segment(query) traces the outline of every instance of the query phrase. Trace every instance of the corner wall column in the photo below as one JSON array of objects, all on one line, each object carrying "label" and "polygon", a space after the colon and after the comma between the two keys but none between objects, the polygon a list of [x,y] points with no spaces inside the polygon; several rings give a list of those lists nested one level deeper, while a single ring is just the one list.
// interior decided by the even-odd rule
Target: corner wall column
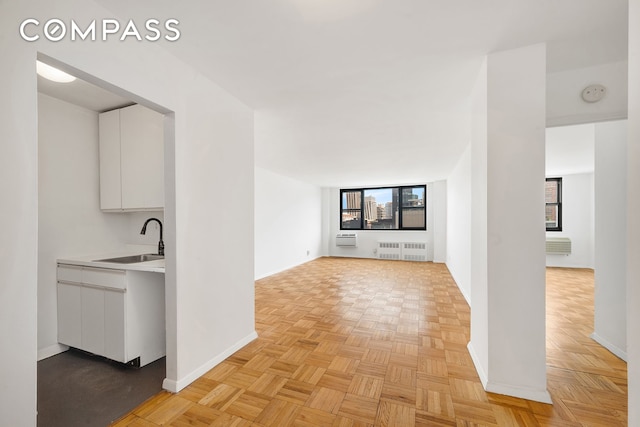
[{"label": "corner wall column", "polygon": [[488,55],[481,70],[472,96],[473,116],[471,150],[472,164],[471,297],[471,341],[468,347],[484,387],[488,391],[547,403],[551,402],[546,386],[545,312],[545,238],[544,203],[545,159],[546,47],[544,43]]}]

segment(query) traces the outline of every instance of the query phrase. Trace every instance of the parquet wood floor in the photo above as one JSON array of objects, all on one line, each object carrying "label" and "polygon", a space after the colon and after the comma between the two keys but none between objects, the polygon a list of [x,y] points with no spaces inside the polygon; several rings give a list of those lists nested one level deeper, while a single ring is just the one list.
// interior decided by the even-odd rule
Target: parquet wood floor
[{"label": "parquet wood floor", "polygon": [[259,338],[230,357],[178,394],[160,393],[114,424],[118,427],[149,426],[336,426],[607,426],[626,425],[626,365],[590,339],[593,326],[593,272],[588,270],[549,269],[547,288],[548,322],[548,386],[554,402],[553,406],[484,392],[466,348],[469,337],[469,308],[444,264],[354,259],[323,258],[256,282],[256,326]]}]

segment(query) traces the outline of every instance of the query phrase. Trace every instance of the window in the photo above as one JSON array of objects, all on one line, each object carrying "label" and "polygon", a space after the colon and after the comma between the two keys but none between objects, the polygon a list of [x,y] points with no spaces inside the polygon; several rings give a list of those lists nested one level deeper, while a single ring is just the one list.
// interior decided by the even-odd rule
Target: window
[{"label": "window", "polygon": [[365,189],[340,189],[341,207],[341,230],[358,229],[401,230],[426,230],[426,185],[414,186],[390,187]]},{"label": "window", "polygon": [[547,178],[545,185],[545,200],[546,204],[545,211],[546,231],[562,231],[562,178]]},{"label": "window", "polygon": [[362,229],[362,190],[353,190],[347,191],[341,190],[341,229]]}]

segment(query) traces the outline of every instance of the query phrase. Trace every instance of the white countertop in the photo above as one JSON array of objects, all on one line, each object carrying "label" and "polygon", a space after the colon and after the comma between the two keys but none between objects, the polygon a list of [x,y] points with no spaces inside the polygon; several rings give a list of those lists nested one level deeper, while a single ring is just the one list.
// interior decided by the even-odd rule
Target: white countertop
[{"label": "white countertop", "polygon": [[119,263],[100,261],[96,260],[151,253],[153,252],[130,251],[126,252],[108,253],[68,257],[57,259],[58,264],[67,264],[101,268],[112,269],[135,271],[145,271],[150,272],[165,273],[165,260],[163,259],[136,263]]}]

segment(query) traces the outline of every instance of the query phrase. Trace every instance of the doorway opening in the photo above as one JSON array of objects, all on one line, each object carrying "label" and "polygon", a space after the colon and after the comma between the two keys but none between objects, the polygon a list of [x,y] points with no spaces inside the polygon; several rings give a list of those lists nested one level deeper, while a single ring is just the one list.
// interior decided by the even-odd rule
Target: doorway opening
[{"label": "doorway opening", "polygon": [[[175,226],[165,220],[165,206],[150,200],[149,175],[158,176],[160,197],[168,201],[164,175],[167,169],[172,170],[175,160],[167,145],[173,142],[173,113],[158,105],[44,55],[38,55],[38,60],[76,77],[72,82],[55,82],[38,75],[38,407],[38,425],[75,425],[80,418],[85,425],[105,425],[125,414],[147,398],[161,390],[166,374],[165,314],[171,302],[166,296],[163,259],[136,269],[126,265],[92,264],[93,260],[102,259],[115,254],[156,253],[162,225],[152,223],[144,236],[139,232],[147,219],[153,217],[164,223],[165,234],[175,235]],[[124,158],[106,158],[110,153],[103,150],[100,143],[103,132],[100,116],[106,113],[135,108],[159,116],[160,138],[155,149],[128,146],[130,139],[121,138],[122,156],[132,153],[156,160],[152,170],[146,169],[150,165]],[[104,172],[118,168],[123,204],[118,207],[105,205],[103,198],[114,187],[105,186]],[[151,354],[139,349],[139,337],[148,335],[150,330],[154,331],[156,351]],[[139,289],[148,288],[151,281],[163,287],[153,290],[154,299],[144,307],[140,305]],[[122,119],[118,131],[141,120],[139,115],[127,115],[128,124]],[[60,263],[73,275],[61,277],[59,270]],[[143,197],[131,202],[136,192]],[[137,364],[146,365],[138,369],[131,366]],[[167,257],[175,252],[169,249]]]},{"label": "doorway opening", "polygon": [[[562,203],[562,218],[554,217],[558,210],[547,214],[547,221],[562,227],[547,227],[546,333],[547,371],[549,388],[554,400],[559,400],[571,410],[572,405],[583,404],[585,397],[593,407],[604,408],[613,419],[615,411],[625,407],[627,398],[626,337],[626,263],[625,259],[626,212],[626,120],[620,120],[549,128],[546,132],[546,177],[562,181],[562,196],[549,192],[546,196]],[[595,390],[567,404],[567,397],[559,389],[559,385],[568,388],[582,381],[613,384],[608,390],[606,399]],[[569,243],[558,244],[563,239]],[[626,420],[626,413],[619,416]]]}]

